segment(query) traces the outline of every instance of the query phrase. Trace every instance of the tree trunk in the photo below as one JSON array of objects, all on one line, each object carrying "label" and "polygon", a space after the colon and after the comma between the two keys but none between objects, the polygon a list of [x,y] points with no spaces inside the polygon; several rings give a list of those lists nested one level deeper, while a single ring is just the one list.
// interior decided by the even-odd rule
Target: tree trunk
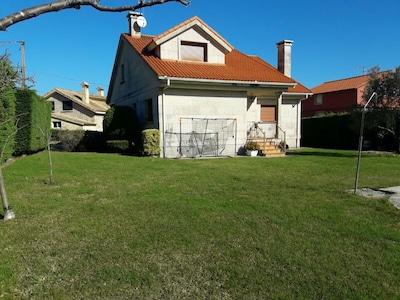
[{"label": "tree trunk", "polygon": [[2,199],[3,211],[3,216],[4,220],[10,220],[15,218],[15,215],[11,209],[11,208],[9,205],[5,187],[4,183],[4,179],[1,165],[0,168],[0,194]]}]

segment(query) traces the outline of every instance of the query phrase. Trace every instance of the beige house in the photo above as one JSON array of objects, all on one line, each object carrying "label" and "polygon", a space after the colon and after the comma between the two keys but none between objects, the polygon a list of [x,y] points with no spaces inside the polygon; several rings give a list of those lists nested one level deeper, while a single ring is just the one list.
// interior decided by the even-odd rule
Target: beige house
[{"label": "beige house", "polygon": [[222,155],[235,156],[246,143],[249,135],[255,127],[267,138],[279,143],[285,136],[287,145],[294,147],[300,147],[301,102],[311,95],[311,91],[291,78],[291,53],[292,41],[287,40],[277,43],[278,51],[278,69],[258,57],[245,54],[237,50],[227,41],[198,17],[194,17],[157,36],[143,35],[141,31],[143,17],[137,13],[129,13],[129,34],[122,34],[119,41],[107,99],[108,105],[123,105],[133,107],[136,111],[142,128],[159,128],[161,137],[161,156],[171,158],[179,157],[216,156]]},{"label": "beige house", "polygon": [[51,127],[55,129],[72,130],[99,131],[103,131],[103,122],[104,116],[109,107],[106,102],[106,98],[104,95],[104,91],[102,88],[98,88],[98,93],[95,95],[89,93],[89,84],[85,82],[81,83],[82,91],[80,92],[57,88],[54,89],[44,95],[44,98],[48,101],[52,102]]}]

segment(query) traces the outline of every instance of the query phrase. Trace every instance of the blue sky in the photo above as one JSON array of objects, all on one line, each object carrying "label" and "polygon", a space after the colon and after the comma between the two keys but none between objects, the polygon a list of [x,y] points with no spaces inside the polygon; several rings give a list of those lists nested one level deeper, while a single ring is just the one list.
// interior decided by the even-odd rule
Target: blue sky
[{"label": "blue sky", "polygon": [[[400,41],[399,37],[400,19],[398,15],[400,11],[400,0],[255,0],[251,1],[217,0],[193,0],[189,7],[173,2],[146,8],[142,12],[147,20],[147,27],[142,30],[144,34],[157,35],[193,16],[198,16],[221,35],[239,51],[258,56],[275,66],[277,62],[276,42],[286,39],[294,40],[292,51],[292,77],[310,88],[314,87],[326,81],[362,75],[363,71],[377,65],[383,70],[392,69],[400,65]],[[80,83],[86,81],[90,83],[91,93],[95,93],[98,86],[104,87],[107,92],[119,37],[121,33],[128,31],[127,12],[119,13],[101,13],[89,7],[83,7],[79,10],[67,10],[47,14],[13,25],[5,32],[0,32],[0,53],[8,51],[14,64],[21,64],[20,44],[2,44],[2,42],[25,40],[25,47],[27,76],[35,76],[36,85],[32,88],[43,94],[56,87],[74,90],[81,90]],[[48,2],[51,0],[2,0],[0,18],[24,8]],[[101,0],[101,4],[114,6],[134,3],[138,0]]]}]

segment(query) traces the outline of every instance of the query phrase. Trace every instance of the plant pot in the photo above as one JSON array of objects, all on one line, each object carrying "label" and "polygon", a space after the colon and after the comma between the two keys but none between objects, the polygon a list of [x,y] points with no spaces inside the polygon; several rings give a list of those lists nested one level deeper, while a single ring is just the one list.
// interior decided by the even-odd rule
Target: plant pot
[{"label": "plant pot", "polygon": [[247,150],[246,153],[249,157],[250,156],[254,157],[258,155],[258,150]]}]

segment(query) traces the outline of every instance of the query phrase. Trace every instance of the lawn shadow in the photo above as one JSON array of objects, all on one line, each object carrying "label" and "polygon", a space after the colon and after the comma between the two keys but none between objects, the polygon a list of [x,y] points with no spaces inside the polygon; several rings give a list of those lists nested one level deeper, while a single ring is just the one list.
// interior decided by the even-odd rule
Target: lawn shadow
[{"label": "lawn shadow", "polygon": [[304,156],[314,156],[335,157],[340,157],[353,158],[358,156],[358,152],[354,150],[345,150],[325,149],[313,149],[307,148],[309,149],[292,150],[287,152],[287,155]]}]

